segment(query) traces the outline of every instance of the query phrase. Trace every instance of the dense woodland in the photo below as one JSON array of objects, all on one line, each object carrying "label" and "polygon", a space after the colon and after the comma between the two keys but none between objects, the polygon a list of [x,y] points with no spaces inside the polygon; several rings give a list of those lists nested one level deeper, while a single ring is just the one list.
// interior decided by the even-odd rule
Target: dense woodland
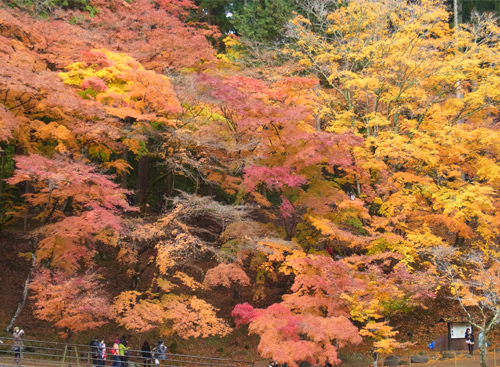
[{"label": "dense woodland", "polygon": [[[433,0],[238,0],[3,0],[0,7],[0,234],[22,232],[33,248],[18,254],[30,265],[28,297],[35,307],[33,316],[50,323],[68,341],[77,333],[114,322],[133,333],[154,332],[158,335],[191,338],[230,335],[236,326],[260,337],[259,354],[294,367],[298,361],[339,364],[339,351],[349,345],[364,343],[377,355],[407,345],[393,323],[400,316],[408,317],[440,300],[448,300],[454,311],[486,335],[493,335],[500,320],[500,125],[500,29],[494,14],[470,11],[456,23],[449,3]],[[230,293],[237,304],[231,313],[218,310],[204,295]],[[122,288],[111,286],[109,268],[120,268]],[[22,307],[22,301],[10,321],[1,322],[10,329]],[[279,297],[269,295],[271,290],[280,289]],[[480,345],[483,365],[486,344]]]}]

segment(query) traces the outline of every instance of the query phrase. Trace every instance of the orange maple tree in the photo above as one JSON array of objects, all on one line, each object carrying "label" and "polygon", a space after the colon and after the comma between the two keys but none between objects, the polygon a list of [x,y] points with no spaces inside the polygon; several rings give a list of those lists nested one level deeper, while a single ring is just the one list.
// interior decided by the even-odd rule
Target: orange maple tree
[{"label": "orange maple tree", "polygon": [[89,273],[70,278],[66,277],[62,272],[54,272],[44,269],[38,272],[30,284],[30,288],[35,296],[35,314],[38,318],[54,323],[56,327],[62,329],[60,335],[68,340],[76,333],[90,329],[94,329],[105,324],[108,319],[110,303],[109,298],[105,293],[95,274]]}]

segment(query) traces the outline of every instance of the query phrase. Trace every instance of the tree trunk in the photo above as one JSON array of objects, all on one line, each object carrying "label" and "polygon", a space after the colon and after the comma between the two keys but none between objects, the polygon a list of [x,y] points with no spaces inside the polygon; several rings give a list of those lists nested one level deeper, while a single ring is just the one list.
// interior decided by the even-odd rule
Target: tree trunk
[{"label": "tree trunk", "polygon": [[481,367],[487,367],[486,360],[486,350],[485,347],[483,351],[483,349],[480,349],[480,363]]},{"label": "tree trunk", "polygon": [[138,167],[137,190],[137,196],[136,205],[140,206],[142,212],[145,212],[145,208],[147,196],[148,180],[148,176],[149,160],[147,154],[139,159]]},{"label": "tree trunk", "polygon": [[7,330],[10,334],[17,319],[24,307],[28,294],[29,288],[29,284],[36,265],[36,246],[38,241],[34,240],[32,243],[33,248],[32,257],[32,261],[24,283],[24,286],[22,294],[15,311],[7,327]]},{"label": "tree trunk", "polygon": [[483,335],[480,339],[478,336],[478,346],[480,354],[480,363],[481,367],[486,367],[487,365],[486,366],[487,348],[486,350],[487,344],[487,337],[483,332]]},{"label": "tree trunk", "polygon": [[373,352],[373,367],[377,367],[378,365],[378,361],[379,353],[377,352]]},{"label": "tree trunk", "polygon": [[[23,229],[24,231],[28,231],[28,222],[31,215],[33,211],[33,207],[32,209],[31,205],[28,204],[27,203],[28,207],[25,213],[24,218]],[[25,184],[25,194],[27,194],[34,193],[34,191],[35,191],[33,186],[28,180]]]},{"label": "tree trunk", "polygon": [[[121,174],[121,180],[120,185],[121,183],[121,188],[126,189],[127,189],[127,183],[128,175],[127,171],[123,171]],[[128,162],[128,147],[124,147],[122,151],[122,159],[126,162]]]}]

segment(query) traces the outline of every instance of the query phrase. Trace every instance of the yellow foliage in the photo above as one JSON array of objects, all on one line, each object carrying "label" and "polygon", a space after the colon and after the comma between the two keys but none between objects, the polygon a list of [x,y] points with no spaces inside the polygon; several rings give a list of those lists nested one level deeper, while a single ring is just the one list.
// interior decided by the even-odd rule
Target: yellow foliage
[{"label": "yellow foliage", "polygon": [[165,76],[150,70],[145,70],[141,64],[126,54],[114,53],[104,49],[92,51],[98,53],[106,58],[106,65],[89,64],[80,62],[69,65],[66,72],[61,72],[60,76],[66,84],[73,85],[81,88],[87,82],[86,88],[94,89],[95,99],[106,106],[106,110],[109,114],[123,119],[127,117],[145,121],[156,121],[161,120],[173,113],[179,113],[182,109],[169,79]]},{"label": "yellow foliage", "polygon": [[193,278],[186,274],[182,272],[176,272],[173,277],[180,279],[184,285],[194,290],[199,289],[205,289],[205,286],[201,283],[197,281]]},{"label": "yellow foliage", "polygon": [[161,278],[156,279],[156,283],[161,290],[168,293],[172,291],[173,289],[177,287],[177,286],[166,279],[159,277]]},{"label": "yellow foliage", "polygon": [[240,43],[235,35],[229,35],[222,40],[226,49],[226,53],[216,55],[219,60],[216,66],[220,69],[233,69],[238,70],[241,68],[236,62],[244,57],[245,51],[244,45]]}]

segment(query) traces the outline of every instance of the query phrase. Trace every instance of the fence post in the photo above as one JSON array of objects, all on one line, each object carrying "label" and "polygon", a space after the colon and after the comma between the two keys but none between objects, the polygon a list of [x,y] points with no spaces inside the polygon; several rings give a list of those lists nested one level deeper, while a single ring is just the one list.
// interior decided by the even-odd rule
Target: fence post
[{"label": "fence post", "polygon": [[63,354],[62,362],[61,363],[61,367],[65,366],[64,365],[65,360],[66,358],[68,347],[67,343],[65,346],[65,348]]},{"label": "fence post", "polygon": [[79,358],[79,357],[76,345],[75,344],[74,349],[76,358],[77,364],[78,367],[80,367]]}]

